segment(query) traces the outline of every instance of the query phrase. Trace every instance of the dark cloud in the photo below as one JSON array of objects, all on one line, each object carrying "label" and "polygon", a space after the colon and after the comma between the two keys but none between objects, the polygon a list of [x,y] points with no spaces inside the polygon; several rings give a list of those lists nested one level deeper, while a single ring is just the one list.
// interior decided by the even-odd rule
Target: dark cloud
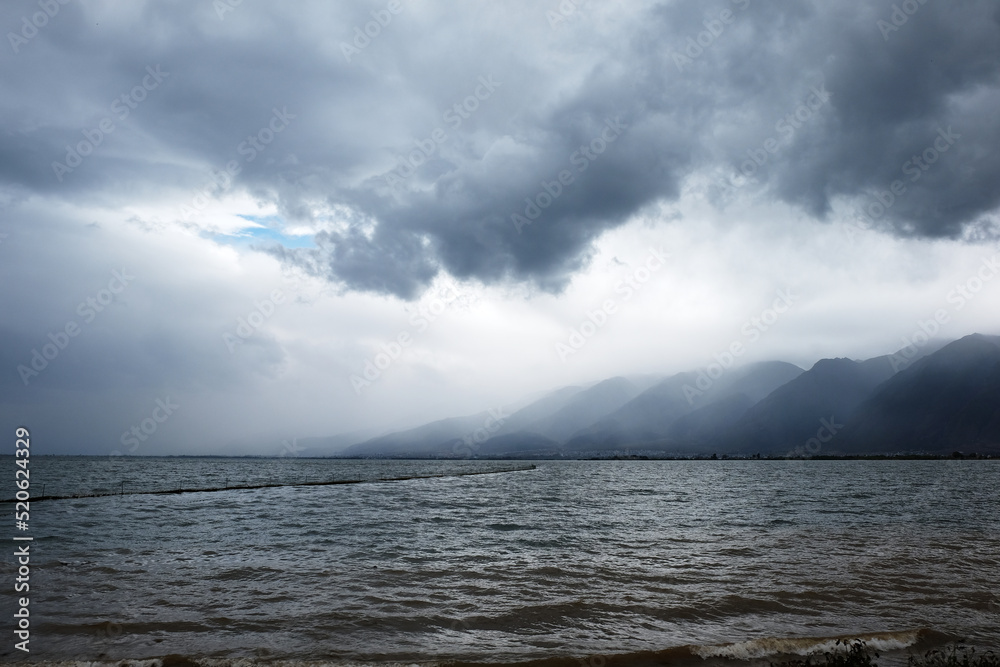
[{"label": "dark cloud", "polygon": [[[357,3],[345,8],[314,2],[283,6],[241,5],[220,18],[207,1],[165,4],[140,3],[115,13],[83,1],[68,4],[15,53],[9,43],[0,79],[5,127],[0,132],[0,178],[6,189],[76,202],[124,202],[153,197],[179,211],[217,171],[234,161],[241,167],[233,188],[207,189],[210,196],[242,189],[278,205],[287,222],[314,225],[317,248],[279,251],[280,256],[353,289],[416,297],[441,270],[469,280],[528,282],[556,292],[587,262],[596,239],[655,201],[677,199],[688,177],[737,175],[748,156],[772,138],[780,143],[743,191],[786,202],[828,219],[838,201],[863,210],[898,179],[907,187],[875,221],[899,234],[933,237],[959,237],[1000,204],[997,107],[1000,96],[1000,23],[994,2],[902,3],[917,10],[892,31],[893,2],[875,0],[846,7],[829,3],[746,0],[704,3],[693,0],[612,8],[591,3],[554,29],[537,3],[521,2],[500,9],[478,2],[442,7],[412,1],[348,60],[342,48],[383,4]],[[61,180],[51,167],[106,118],[115,129]],[[413,174],[392,185],[387,176],[437,129],[447,138]],[[915,181],[904,170],[908,160],[933,146],[939,131],[962,137]],[[830,100],[790,134],[777,128],[818,87],[830,92]],[[501,83],[455,128],[445,112],[473,96],[484,76]],[[0,8],[0,25],[14,32],[38,5],[19,1]],[[617,118],[626,128],[593,159],[574,161]],[[128,97],[156,66],[169,74],[137,101]],[[276,110],[293,116],[279,135],[266,132]],[[528,226],[515,224],[531,205],[545,201],[552,200]],[[553,194],[562,170],[574,178]],[[270,139],[258,150],[245,141]]]}]

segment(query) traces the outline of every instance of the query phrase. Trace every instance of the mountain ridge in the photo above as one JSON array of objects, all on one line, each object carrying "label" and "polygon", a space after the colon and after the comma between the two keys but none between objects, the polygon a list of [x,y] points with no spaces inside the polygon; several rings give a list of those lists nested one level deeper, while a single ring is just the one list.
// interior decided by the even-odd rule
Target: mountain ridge
[{"label": "mountain ridge", "polygon": [[615,376],[595,383],[557,388],[525,404],[508,415],[501,410],[445,419],[351,444],[339,455],[354,457],[584,457],[642,453],[655,456],[739,455],[796,456],[823,454],[857,455],[902,452],[948,453],[962,448],[1000,453],[1000,336],[973,334],[954,341],[936,341],[869,359],[825,358],[806,370],[782,361],[757,362],[727,369],[703,369],[666,376]]}]

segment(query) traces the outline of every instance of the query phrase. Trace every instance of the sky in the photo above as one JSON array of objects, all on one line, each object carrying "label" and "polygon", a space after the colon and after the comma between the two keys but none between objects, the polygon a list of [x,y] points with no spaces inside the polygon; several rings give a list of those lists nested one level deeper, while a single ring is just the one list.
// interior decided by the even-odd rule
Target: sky
[{"label": "sky", "polygon": [[623,375],[673,373],[703,366],[780,359],[808,368],[822,357],[868,358],[928,339],[1000,332],[1000,215],[1000,5],[990,1],[612,0],[263,2],[259,0],[11,0],[0,5],[0,424],[31,428],[36,453],[131,454],[282,454],[296,438],[389,430],[504,405],[551,389]]}]

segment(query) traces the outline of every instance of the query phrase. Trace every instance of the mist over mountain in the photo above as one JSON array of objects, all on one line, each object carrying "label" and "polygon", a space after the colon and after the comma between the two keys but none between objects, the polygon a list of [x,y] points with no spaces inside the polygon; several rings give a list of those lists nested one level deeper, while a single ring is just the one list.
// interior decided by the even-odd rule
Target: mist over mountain
[{"label": "mist over mountain", "polygon": [[348,455],[373,455],[389,457],[414,456],[461,456],[461,451],[451,446],[465,436],[489,425],[492,418],[488,411],[473,415],[439,420],[419,427],[378,437],[348,448],[344,453]]},{"label": "mist over mountain", "polygon": [[498,435],[510,435],[514,433],[514,424],[518,425],[517,431],[524,434],[534,433],[556,441],[564,441],[580,429],[580,423],[586,423],[605,416],[619,409],[641,393],[643,387],[623,377],[616,377],[601,382],[576,394],[558,410],[526,423],[516,418],[528,410],[517,413],[504,427]]},{"label": "mist over mountain", "polygon": [[[671,438],[671,428],[682,418],[697,410],[711,406],[749,406],[803,372],[796,366],[782,362],[764,362],[733,369],[714,379],[706,371],[682,373],[666,379],[629,402],[605,418],[577,432],[566,444],[569,450],[600,450],[617,448],[650,446],[658,448],[668,446],[687,447],[688,443]],[[730,414],[734,407],[727,407]]]},{"label": "mist over mountain", "polygon": [[989,452],[1000,451],[1000,337],[975,334],[953,342],[934,341],[863,361],[838,358],[820,360],[807,370],[779,361],[756,363],[729,369],[711,368],[663,377],[611,378],[586,387],[575,386],[559,388],[509,413],[505,408],[439,421],[360,442],[342,451],[345,456],[520,457],[647,455],[733,455],[800,456],[838,454]]},{"label": "mist over mountain", "polygon": [[651,380],[615,377],[589,387],[571,386],[558,389],[507,415],[507,407],[465,417],[445,420],[367,441],[347,449],[345,454],[391,456],[409,452],[447,456],[452,455],[500,454],[519,451],[554,452],[563,441],[589,419],[597,419],[615,410],[640,393]]}]

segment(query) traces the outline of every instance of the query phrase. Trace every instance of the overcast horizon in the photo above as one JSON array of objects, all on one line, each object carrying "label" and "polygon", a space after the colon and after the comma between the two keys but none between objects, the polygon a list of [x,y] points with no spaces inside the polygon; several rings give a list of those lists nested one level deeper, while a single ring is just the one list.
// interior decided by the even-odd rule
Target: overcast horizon
[{"label": "overcast horizon", "polygon": [[156,425],[129,454],[283,454],[282,441],[366,430],[383,431],[488,409],[556,388],[624,375],[677,373],[703,367],[740,349],[733,362],[784,360],[806,369],[823,357],[871,358],[932,338],[1000,333],[1000,156],[1000,8],[993,1],[868,0],[850,7],[758,0],[598,2],[587,0],[440,3],[412,0],[277,5],[234,0],[118,3],[94,0],[18,0],[0,6],[3,130],[0,134],[0,214],[2,423],[31,427],[36,455],[123,451],[129,430],[155,416]]}]

